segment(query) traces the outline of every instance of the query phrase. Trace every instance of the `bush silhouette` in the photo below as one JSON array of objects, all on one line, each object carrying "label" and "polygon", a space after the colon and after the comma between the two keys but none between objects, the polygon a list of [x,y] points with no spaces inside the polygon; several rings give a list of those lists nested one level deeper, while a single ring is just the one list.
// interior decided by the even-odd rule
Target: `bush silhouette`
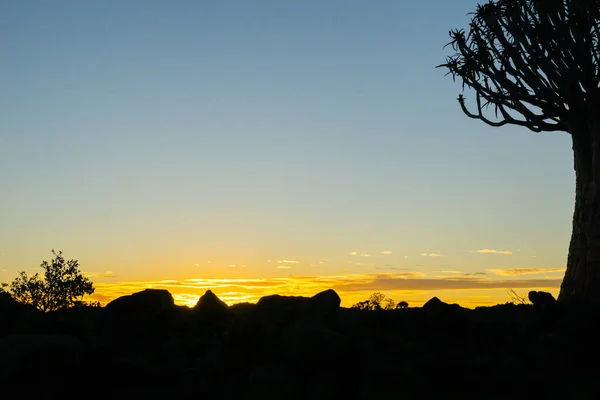
[{"label": "bush silhouette", "polygon": [[53,249],[52,252],[55,257],[50,263],[43,261],[40,267],[44,269],[44,276],[37,273],[28,276],[24,271],[20,271],[18,276],[9,286],[10,293],[15,300],[21,303],[29,304],[42,311],[53,311],[87,304],[81,299],[86,295],[91,295],[94,291],[93,283],[80,272],[78,260],[65,260],[60,250],[57,254]]},{"label": "bush silhouette", "polygon": [[398,303],[397,302],[396,309],[404,309],[408,308],[408,303],[406,301],[402,301]]},{"label": "bush silhouette", "polygon": [[369,299],[355,304],[351,308],[357,308],[363,310],[383,310],[381,309],[389,310],[394,309],[395,305],[395,301],[391,298],[387,298],[383,293],[377,292],[371,295]]}]

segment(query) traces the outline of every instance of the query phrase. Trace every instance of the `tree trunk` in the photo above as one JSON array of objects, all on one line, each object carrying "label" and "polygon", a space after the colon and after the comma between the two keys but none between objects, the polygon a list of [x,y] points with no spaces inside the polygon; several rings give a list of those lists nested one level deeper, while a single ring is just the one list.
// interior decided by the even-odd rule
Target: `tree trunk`
[{"label": "tree trunk", "polygon": [[594,133],[598,131],[588,125],[582,129],[570,132],[573,140],[574,164],[576,179],[576,191],[572,234],[567,261],[567,268],[560,290],[559,301],[568,300],[574,297],[586,300],[595,300],[600,297],[600,197],[598,192],[600,180],[600,138]]}]

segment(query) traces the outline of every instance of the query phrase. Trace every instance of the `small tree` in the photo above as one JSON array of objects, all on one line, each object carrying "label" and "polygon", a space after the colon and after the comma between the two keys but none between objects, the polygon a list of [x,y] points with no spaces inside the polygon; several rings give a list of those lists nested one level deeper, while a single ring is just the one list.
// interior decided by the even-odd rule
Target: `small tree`
[{"label": "small tree", "polygon": [[384,309],[387,310],[391,310],[395,308],[395,301],[391,298],[386,298],[384,302]]},{"label": "small tree", "polygon": [[394,309],[395,303],[393,299],[386,297],[383,293],[377,292],[371,295],[369,299],[358,303],[352,306],[352,308],[357,308],[363,310],[379,310],[383,309],[388,310]]},{"label": "small tree", "polygon": [[61,250],[57,253],[51,250],[55,257],[50,263],[43,261],[40,267],[44,269],[43,277],[38,273],[29,276],[23,271],[19,272],[19,276],[10,284],[10,293],[15,300],[25,304],[30,304],[41,311],[53,311],[86,304],[82,299],[84,295],[91,295],[94,291],[93,283],[80,272],[78,260],[64,260]]},{"label": "small tree", "polygon": [[396,305],[396,309],[404,309],[408,308],[408,303],[406,301],[402,301],[400,302]]}]

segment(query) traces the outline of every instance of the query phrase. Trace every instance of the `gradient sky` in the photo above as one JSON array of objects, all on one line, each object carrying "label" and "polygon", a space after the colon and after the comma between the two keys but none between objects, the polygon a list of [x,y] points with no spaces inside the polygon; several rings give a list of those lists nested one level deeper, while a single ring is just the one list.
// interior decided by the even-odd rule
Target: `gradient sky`
[{"label": "gradient sky", "polygon": [[463,115],[456,100],[462,86],[438,67],[449,53],[449,29],[466,28],[476,0],[413,2],[392,0],[220,1],[178,1],[130,0],[81,1],[3,0],[0,6],[0,281],[10,281],[20,269],[35,273],[41,261],[52,258],[51,249],[63,250],[65,257],[79,259],[82,269],[97,279],[99,296],[129,287],[147,286],[158,280],[174,280],[183,299],[186,283],[212,279],[297,282],[283,291],[309,293],[319,279],[353,280],[363,277],[363,292],[413,290],[442,290],[432,283],[462,282],[451,297],[463,301],[469,288],[515,278],[519,283],[494,284],[504,300],[507,288],[546,286],[556,291],[564,273],[573,210],[574,177],[570,137],[564,133],[536,134],[520,127],[493,128]]}]

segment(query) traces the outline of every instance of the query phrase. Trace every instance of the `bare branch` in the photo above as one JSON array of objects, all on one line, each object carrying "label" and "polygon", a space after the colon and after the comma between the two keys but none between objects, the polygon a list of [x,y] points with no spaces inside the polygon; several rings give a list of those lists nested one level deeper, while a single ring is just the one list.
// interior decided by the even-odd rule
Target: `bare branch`
[{"label": "bare branch", "polygon": [[[569,126],[574,124],[575,119],[595,118],[600,108],[600,23],[600,0],[490,0],[487,4],[479,5],[473,14],[468,34],[463,30],[450,30],[452,41],[448,44],[456,53],[446,58],[446,63],[438,66],[447,68],[453,79],[461,78],[464,92],[465,86],[475,91],[476,110],[472,112],[467,109],[462,93],[458,99],[462,110],[468,117],[482,120],[488,125],[497,127],[509,124],[523,126],[535,132],[550,131],[569,131]],[[493,107],[497,121],[484,116],[484,108]]]}]

